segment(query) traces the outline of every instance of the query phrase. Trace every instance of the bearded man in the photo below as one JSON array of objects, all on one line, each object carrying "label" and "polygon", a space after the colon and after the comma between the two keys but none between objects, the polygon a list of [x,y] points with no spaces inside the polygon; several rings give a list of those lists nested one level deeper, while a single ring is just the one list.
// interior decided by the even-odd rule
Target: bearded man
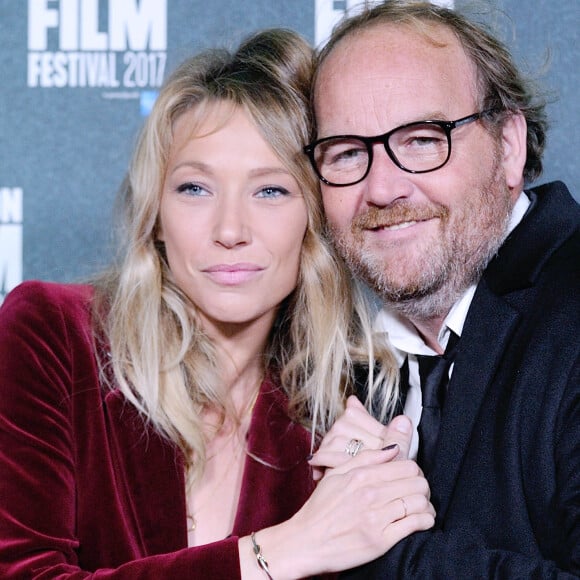
[{"label": "bearded man", "polygon": [[[580,209],[561,181],[530,189],[527,185],[541,174],[546,125],[544,106],[517,69],[507,49],[485,29],[449,9],[405,0],[386,2],[343,21],[319,55],[313,89],[316,137],[305,149],[321,181],[323,200],[332,239],[354,274],[368,284],[383,301],[376,327],[388,335],[401,365],[401,406],[415,427],[409,452],[427,474],[437,515],[436,528],[404,539],[380,560],[346,575],[350,578],[568,578],[580,576]],[[350,409],[328,434],[312,464],[329,467],[329,447],[346,459],[339,432],[362,443],[379,440],[383,429],[357,402],[349,402]]]}]

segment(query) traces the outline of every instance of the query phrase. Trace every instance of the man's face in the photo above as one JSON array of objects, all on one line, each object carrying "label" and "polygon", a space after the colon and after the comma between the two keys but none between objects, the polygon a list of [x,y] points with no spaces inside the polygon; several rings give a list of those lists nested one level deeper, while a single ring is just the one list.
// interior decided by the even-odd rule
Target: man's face
[{"label": "man's face", "polygon": [[[456,299],[479,275],[504,238],[509,215],[518,191],[509,189],[506,183],[502,140],[494,139],[478,121],[455,128],[451,135],[451,156],[445,167],[430,173],[412,174],[399,169],[388,156],[382,144],[375,144],[373,163],[367,177],[360,183],[345,187],[334,187],[322,184],[324,207],[336,245],[355,273],[367,281],[386,301],[391,302],[410,318],[429,318],[445,314]],[[342,40],[322,65],[315,89],[315,109],[319,138],[343,134],[370,136],[381,134],[407,123],[430,119],[452,121],[478,112],[474,69],[454,36],[443,27],[432,30],[438,45],[408,28],[380,25]]]}]

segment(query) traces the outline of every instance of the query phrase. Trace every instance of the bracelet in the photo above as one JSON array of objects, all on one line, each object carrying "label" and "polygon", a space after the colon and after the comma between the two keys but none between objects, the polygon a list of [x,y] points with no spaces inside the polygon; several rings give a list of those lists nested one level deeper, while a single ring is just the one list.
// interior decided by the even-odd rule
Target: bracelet
[{"label": "bracelet", "polygon": [[255,536],[255,532],[251,532],[251,537],[250,535],[254,553],[256,557],[257,562],[260,567],[265,573],[269,580],[274,580],[270,573],[268,564],[266,560],[262,554],[261,546],[257,544]]}]

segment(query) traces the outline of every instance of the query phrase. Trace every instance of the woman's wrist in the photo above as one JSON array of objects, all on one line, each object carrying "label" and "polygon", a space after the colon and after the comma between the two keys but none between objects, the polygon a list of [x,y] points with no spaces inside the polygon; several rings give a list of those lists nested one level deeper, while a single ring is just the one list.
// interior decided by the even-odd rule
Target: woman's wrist
[{"label": "woman's wrist", "polygon": [[259,566],[267,576],[269,580],[274,580],[270,572],[269,565],[264,555],[263,555],[261,546],[257,542],[256,537],[254,531],[250,536],[254,553],[257,562]]},{"label": "woman's wrist", "polygon": [[240,562],[243,580],[294,580],[310,576],[315,572],[305,569],[304,552],[304,545],[299,545],[300,539],[288,529],[291,525],[289,520],[282,524],[261,530],[240,539],[238,543],[240,555]]}]

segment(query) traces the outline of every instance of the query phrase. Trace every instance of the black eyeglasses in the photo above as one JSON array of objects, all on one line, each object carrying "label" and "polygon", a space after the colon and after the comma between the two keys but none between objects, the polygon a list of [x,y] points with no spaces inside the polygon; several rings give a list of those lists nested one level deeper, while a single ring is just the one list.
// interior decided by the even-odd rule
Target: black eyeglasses
[{"label": "black eyeglasses", "polygon": [[426,173],[442,168],[451,156],[451,130],[497,112],[495,109],[488,109],[453,121],[429,120],[414,122],[400,126],[384,134],[372,137],[353,135],[331,136],[317,140],[304,147],[303,151],[307,154],[319,178],[326,184],[339,187],[353,185],[365,179],[369,172],[373,161],[373,144],[382,142],[390,159],[402,170],[411,173]]}]

